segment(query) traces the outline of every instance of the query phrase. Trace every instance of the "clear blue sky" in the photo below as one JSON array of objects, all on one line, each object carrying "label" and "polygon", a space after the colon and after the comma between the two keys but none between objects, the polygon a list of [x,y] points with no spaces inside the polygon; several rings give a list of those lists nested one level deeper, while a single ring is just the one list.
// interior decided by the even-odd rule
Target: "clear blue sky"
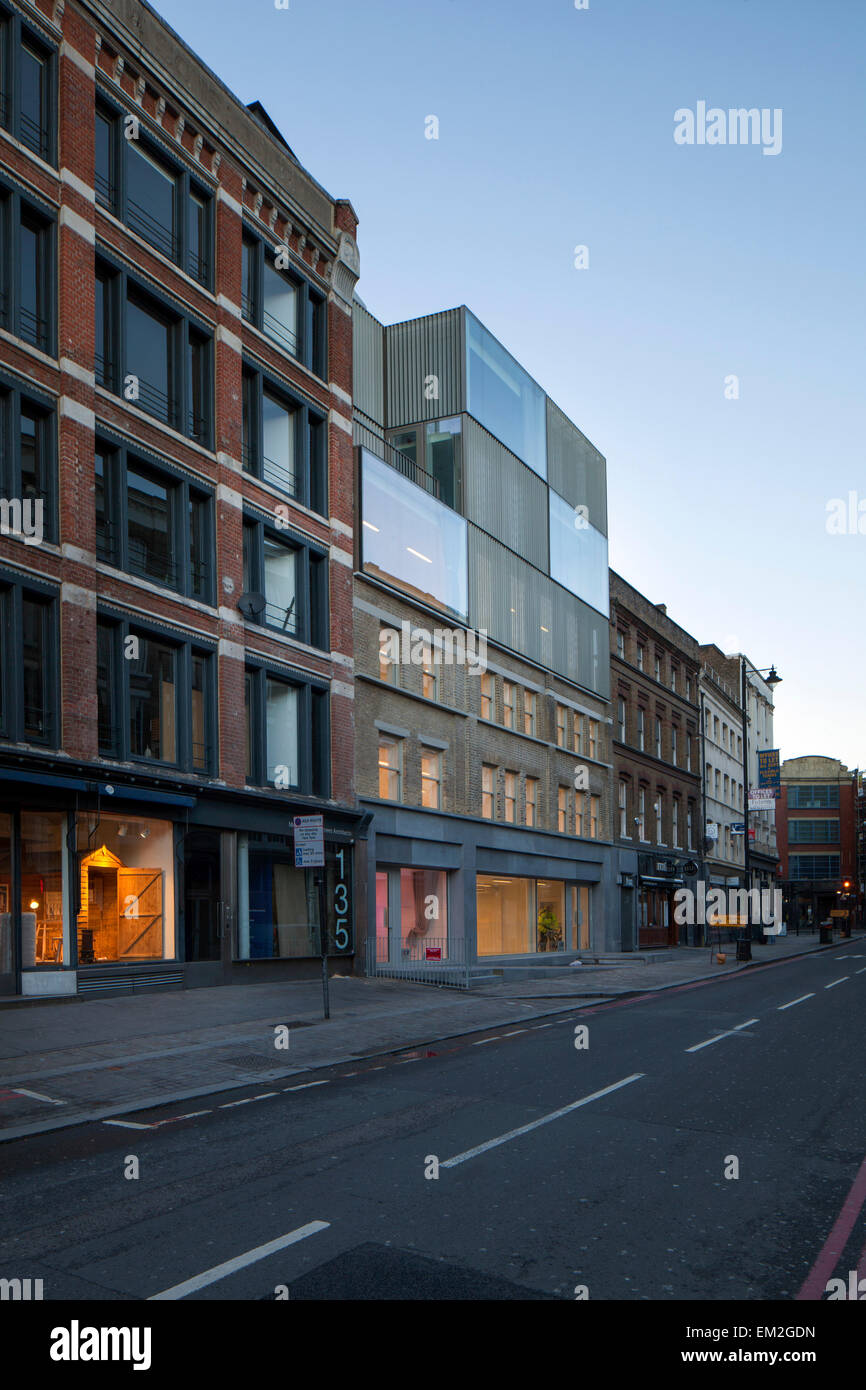
[{"label": "clear blue sky", "polygon": [[[866,6],[862,0],[591,0],[588,11],[562,0],[293,0],[287,12],[266,0],[157,0],[156,9],[244,101],[261,100],[302,162],[332,195],[349,197],[358,213],[362,298],[387,323],[467,303],[605,454],[608,461],[611,564],[698,639],[745,651],[759,668],[777,664],[776,741],[784,757],[820,752],[866,767],[864,598],[866,535],[828,535],[825,504],[854,490],[866,501],[864,379],[864,73]],[[766,157],[759,146],[679,146],[673,140],[674,112],[703,100],[710,107],[782,108],[782,152]],[[589,269],[575,270],[573,247],[589,247]],[[439,141],[424,139],[426,116],[440,119]],[[740,399],[724,399],[727,375],[739,376]]]}]

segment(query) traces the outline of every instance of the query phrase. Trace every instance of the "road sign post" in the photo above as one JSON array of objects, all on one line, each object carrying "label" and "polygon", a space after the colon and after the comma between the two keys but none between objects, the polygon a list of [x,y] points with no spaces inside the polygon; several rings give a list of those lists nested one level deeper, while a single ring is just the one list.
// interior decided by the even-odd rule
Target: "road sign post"
[{"label": "road sign post", "polygon": [[319,815],[293,817],[294,834],[295,868],[314,868],[317,888],[320,947],[322,970],[323,1004],[324,1018],[330,1019],[327,950],[327,905],[326,900],[323,816]]}]

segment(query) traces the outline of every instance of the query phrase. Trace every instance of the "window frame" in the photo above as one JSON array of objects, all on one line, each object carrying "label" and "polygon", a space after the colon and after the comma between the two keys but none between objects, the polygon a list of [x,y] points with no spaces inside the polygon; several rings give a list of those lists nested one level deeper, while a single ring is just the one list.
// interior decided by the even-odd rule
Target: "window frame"
[{"label": "window frame", "polygon": [[[154,251],[169,261],[198,286],[210,292],[214,289],[215,251],[215,193],[206,181],[193,173],[147,124],[141,113],[127,110],[97,85],[94,109],[94,129],[97,118],[105,119],[109,128],[109,175],[107,196],[101,192],[96,171],[93,177],[96,205],[112,214],[130,233],[143,241]],[[171,255],[130,218],[130,159],[134,153],[133,146],[139,148],[173,179],[175,191],[171,234],[172,250]],[[192,267],[190,220],[193,195],[204,204],[206,225],[206,254],[195,257],[204,273],[196,273]],[[138,121],[139,133],[135,140],[126,138],[123,127],[126,117]]]},{"label": "window frame", "polygon": [[[122,261],[99,244],[95,250],[95,277],[105,283],[105,350],[103,371],[95,359],[96,384],[141,411],[154,421],[191,441],[210,453],[214,453],[215,361],[215,339],[212,327],[174,299],[154,290],[148,282],[128,269]],[[154,318],[164,317],[171,339],[170,361],[168,367],[170,390],[165,417],[145,404],[141,398],[127,398],[123,389],[127,376],[141,376],[130,371],[128,339],[130,290],[133,298],[146,301],[137,305],[141,313],[154,312]],[[190,396],[192,383],[190,356],[194,337],[200,338],[206,349],[203,432],[191,428]]]},{"label": "window frame", "polygon": [[[292,528],[277,526],[275,521],[249,505],[244,505],[242,515],[244,549],[249,535],[249,570],[250,592],[259,592],[266,596],[264,542],[266,538],[297,554],[295,593],[298,600],[298,620],[293,632],[265,620],[266,608],[260,615],[245,617],[245,621],[256,625],[266,632],[275,633],[318,650],[330,652],[329,553],[323,546]],[[314,565],[320,566],[318,586],[314,581]]]},{"label": "window frame", "polygon": [[[23,743],[39,747],[57,748],[61,746],[62,713],[60,699],[60,589],[35,578],[25,577],[3,565],[0,569],[0,740],[11,743]],[[44,605],[47,617],[47,638],[42,651],[42,678],[46,731],[43,737],[34,737],[26,731],[24,693],[23,605],[28,599]]]},{"label": "window frame", "polygon": [[[249,678],[251,727],[250,756],[251,766],[247,774],[247,785],[275,789],[287,795],[305,794],[326,800],[330,794],[331,769],[330,748],[330,687],[326,681],[318,680],[306,673],[294,672],[274,662],[248,653],[245,662],[245,682]],[[267,684],[269,680],[290,686],[298,691],[298,782],[285,788],[275,788],[273,781],[268,779],[267,726]]]},{"label": "window frame", "polygon": [[[423,809],[443,810],[443,776],[444,760],[443,751],[428,745],[422,745],[421,752],[421,804]],[[428,806],[424,799],[425,784],[435,786],[436,792],[435,804]],[[436,775],[432,777],[424,771],[426,759],[433,759],[435,764]]]},{"label": "window frame", "polygon": [[[145,449],[135,447],[97,424],[94,445],[94,457],[98,451],[114,456],[113,477],[102,474],[106,511],[111,511],[116,519],[109,524],[116,528],[117,540],[111,557],[96,556],[99,561],[145,582],[154,584],[211,607],[215,606],[216,547],[215,528],[215,490],[204,481],[194,478],[179,468],[152,455]],[[180,572],[179,582],[175,584],[164,583],[131,569],[129,559],[129,499],[128,476],[131,465],[134,471],[137,464],[143,471],[153,473],[170,488],[170,529]],[[204,565],[206,576],[206,593],[195,594],[193,585],[189,505],[192,498],[205,503],[207,520]]]},{"label": "window frame", "polygon": [[[51,206],[21,187],[15,180],[4,174],[0,181],[0,326],[27,345],[57,359],[57,212]],[[23,260],[21,251],[23,220],[28,216],[41,224],[37,230],[41,243],[37,260],[37,295],[44,307],[43,328],[33,333],[24,331],[21,275]]]},{"label": "window frame", "polygon": [[[107,605],[97,604],[97,626],[110,630],[110,661],[107,679],[109,708],[111,720],[110,738],[104,741],[98,729],[99,757],[113,761],[130,762],[143,767],[159,767],[192,773],[197,776],[208,777],[215,775],[218,766],[217,645],[199,637],[184,637],[171,629],[147,620],[132,619]],[[125,641],[130,635],[171,646],[175,649],[175,759],[171,761],[144,757],[131,751],[130,721],[131,717],[130,673],[131,661],[124,658]],[[195,656],[207,658],[204,703],[206,767],[194,767],[192,700],[192,663]]]},{"label": "window frame", "polygon": [[[56,45],[48,39],[15,10],[0,4],[0,29],[7,42],[0,37],[0,58],[6,70],[2,74],[4,88],[8,94],[5,103],[0,102],[0,126],[30,153],[52,167],[57,168],[58,80],[58,50]],[[30,139],[25,138],[23,129],[21,51],[26,43],[44,62],[45,83],[42,98],[43,110],[38,149]]]},{"label": "window frame", "polygon": [[[271,488],[319,515],[327,517],[329,513],[328,419],[323,410],[287,383],[245,356],[242,366],[242,383],[243,405],[253,438],[242,440],[242,465],[244,472],[266,487]],[[265,476],[263,397],[266,393],[296,414],[293,469],[297,484],[294,492]]]},{"label": "window frame", "polygon": [[54,543],[59,540],[58,499],[58,432],[56,400],[43,394],[30,383],[26,384],[0,370],[0,495],[8,500],[15,499],[25,500],[22,483],[21,418],[25,406],[36,415],[38,447],[41,451],[47,483],[43,498],[43,540]]},{"label": "window frame", "polygon": [[245,218],[243,224],[243,241],[245,252],[251,255],[252,293],[242,292],[241,317],[273,344],[274,350],[299,363],[320,380],[328,381],[328,295],[308,278],[290,255],[291,268],[273,268],[276,274],[284,276],[298,294],[297,317],[297,351],[293,352],[264,327],[264,271],[266,254],[269,249],[275,261],[282,245],[271,243],[261,231]]}]

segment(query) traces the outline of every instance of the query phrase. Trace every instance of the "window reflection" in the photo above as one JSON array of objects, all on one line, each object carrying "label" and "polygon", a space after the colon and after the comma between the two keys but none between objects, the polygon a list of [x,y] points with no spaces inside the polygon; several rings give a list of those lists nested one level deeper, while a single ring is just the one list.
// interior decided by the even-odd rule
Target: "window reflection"
[{"label": "window reflection", "polygon": [[542,478],[547,477],[546,438],[546,406],[544,392],[479,322],[467,311],[466,320],[468,412]]},{"label": "window reflection", "polygon": [[550,576],[605,616],[609,614],[608,544],[605,536],[551,489],[549,494],[550,504]]},{"label": "window reflection", "polygon": [[363,449],[363,560],[366,571],[398,585],[426,602],[465,619],[468,605],[467,556],[467,530],[465,520],[367,451]]}]

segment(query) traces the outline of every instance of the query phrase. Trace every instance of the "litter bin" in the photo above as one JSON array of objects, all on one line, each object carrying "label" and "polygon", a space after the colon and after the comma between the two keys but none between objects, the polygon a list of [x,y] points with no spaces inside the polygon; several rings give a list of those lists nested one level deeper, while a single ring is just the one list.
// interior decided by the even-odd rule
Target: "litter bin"
[{"label": "litter bin", "polygon": [[846,918],[841,922],[840,931],[840,936],[843,938],[851,938],[851,926],[850,919]]},{"label": "litter bin", "polygon": [[828,919],[820,924],[819,929],[819,945],[832,944],[833,934],[833,925],[832,920]]}]

